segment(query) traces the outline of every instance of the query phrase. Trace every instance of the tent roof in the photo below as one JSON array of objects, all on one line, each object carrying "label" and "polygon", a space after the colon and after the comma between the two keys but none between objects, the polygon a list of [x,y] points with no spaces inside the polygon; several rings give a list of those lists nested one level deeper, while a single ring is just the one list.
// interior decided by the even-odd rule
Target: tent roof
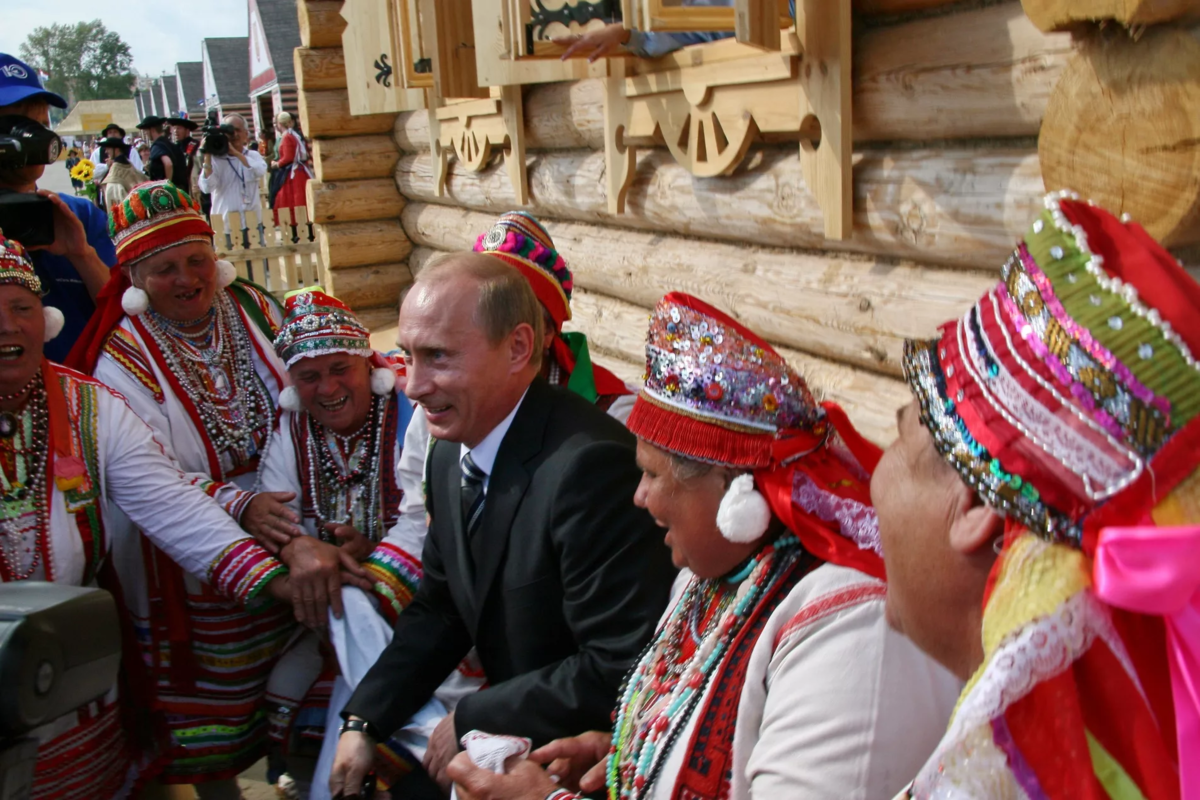
[{"label": "tent roof", "polygon": [[134,98],[80,101],[73,107],[68,115],[55,129],[58,134],[75,136],[98,135],[102,126],[112,121],[125,129],[127,133],[132,133],[139,120]]}]

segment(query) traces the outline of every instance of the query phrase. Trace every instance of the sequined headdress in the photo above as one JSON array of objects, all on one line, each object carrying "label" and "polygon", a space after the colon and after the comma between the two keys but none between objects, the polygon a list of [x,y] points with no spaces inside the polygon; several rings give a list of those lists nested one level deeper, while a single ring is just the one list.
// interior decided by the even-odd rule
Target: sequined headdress
[{"label": "sequined headdress", "polygon": [[1200,471],[1200,371],[1193,355],[1200,350],[1200,287],[1141,227],[1063,193],[1055,193],[1003,268],[1000,282],[934,341],[907,343],[905,371],[937,449],[986,502],[1006,517],[1002,550],[990,576],[982,616],[983,662],[967,684],[945,736],[913,784],[912,797],[956,797],[986,786],[986,795],[1070,800],[1081,797],[1200,797],[1200,660]]},{"label": "sequined headdress", "polygon": [[[673,292],[660,300],[651,315],[647,344],[646,378],[627,423],[634,435],[662,449],[685,458],[752,472],[753,484],[742,483],[746,490],[755,487],[764,495],[769,509],[818,557],[883,577],[877,526],[869,498],[868,477],[879,457],[878,448],[863,440],[837,405],[817,402],[805,382],[767,342],[725,314],[692,296]],[[749,539],[722,526],[722,533],[737,542]]]},{"label": "sequined headdress", "polygon": [[277,354],[288,368],[301,359],[336,353],[364,356],[370,356],[373,352],[370,343],[370,332],[344,303],[324,292],[320,287],[312,286],[289,293],[285,299],[285,319],[274,342]]},{"label": "sequined headdress", "polygon": [[[1001,281],[961,318],[943,326],[940,339],[907,343],[904,370],[939,450],[990,505],[1048,539],[1081,546],[1088,514],[1135,485],[1174,435],[1200,412],[1200,368],[1192,354],[1200,350],[1200,288],[1138,224],[1121,222],[1106,211],[1061,194],[1054,194],[1003,268]],[[1200,454],[1185,454],[1194,466]]]},{"label": "sequined headdress", "polygon": [[142,184],[134,188],[120,204],[109,210],[109,235],[113,239],[119,264],[129,266],[149,256],[175,246],[194,241],[212,242],[213,232],[202,214],[199,204],[169,181],[158,181]]},{"label": "sequined headdress", "polygon": [[517,268],[530,283],[537,297],[554,321],[556,330],[561,330],[564,321],[571,319],[570,300],[573,284],[572,275],[562,257],[554,248],[552,239],[538,220],[525,212],[516,211],[503,214],[489,231],[479,236],[474,247],[475,252],[492,255]]}]

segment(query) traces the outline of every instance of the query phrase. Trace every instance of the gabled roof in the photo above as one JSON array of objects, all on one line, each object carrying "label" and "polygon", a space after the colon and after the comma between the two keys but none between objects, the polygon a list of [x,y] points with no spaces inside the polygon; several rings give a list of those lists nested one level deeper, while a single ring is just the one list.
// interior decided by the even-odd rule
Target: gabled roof
[{"label": "gabled roof", "polygon": [[240,104],[249,102],[249,37],[226,37],[203,39],[203,52],[210,65],[218,96],[224,103]]},{"label": "gabled roof", "polygon": [[203,104],[204,97],[203,76],[203,62],[181,62],[176,64],[176,75],[181,85],[189,116],[200,114]]},{"label": "gabled roof", "polygon": [[154,113],[151,101],[151,93],[149,89],[144,89],[138,91],[138,96],[141,112],[141,119],[151,115]]},{"label": "gabled roof", "polygon": [[174,75],[164,75],[161,79],[161,92],[164,97],[162,104],[164,107],[164,116],[174,116],[179,112],[179,107],[176,79]]},{"label": "gabled roof", "polygon": [[256,0],[260,18],[278,84],[295,84],[293,53],[294,49],[301,46],[295,0]]}]

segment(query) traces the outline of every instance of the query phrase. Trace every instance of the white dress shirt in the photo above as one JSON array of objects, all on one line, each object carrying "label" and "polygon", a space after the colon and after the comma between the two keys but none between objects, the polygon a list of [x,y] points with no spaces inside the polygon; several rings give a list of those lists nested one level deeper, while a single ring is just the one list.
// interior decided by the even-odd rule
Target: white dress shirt
[{"label": "white dress shirt", "polygon": [[211,195],[212,201],[211,214],[223,215],[232,212],[261,211],[260,182],[268,168],[261,155],[254,151],[244,150],[243,154],[248,162],[245,166],[234,156],[212,156],[212,173],[206,176],[202,167],[199,179],[200,190]]},{"label": "white dress shirt", "polygon": [[475,448],[469,448],[464,444],[460,445],[460,464],[463,457],[469,452],[476,466],[487,475],[483,483],[483,492],[486,497],[490,478],[500,446],[512,423],[527,393],[527,389],[512,410]]}]

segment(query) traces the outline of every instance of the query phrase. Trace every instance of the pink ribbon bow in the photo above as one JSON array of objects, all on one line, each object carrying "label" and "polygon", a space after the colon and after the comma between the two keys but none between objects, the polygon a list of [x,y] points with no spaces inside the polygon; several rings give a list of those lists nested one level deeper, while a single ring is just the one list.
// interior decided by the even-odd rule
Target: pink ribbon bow
[{"label": "pink ribbon bow", "polygon": [[1152,527],[1106,528],[1101,531],[1094,561],[1094,584],[1098,597],[1110,605],[1138,613],[1158,615],[1164,617],[1176,722],[1182,798],[1188,800],[1200,799],[1200,636],[1200,526],[1174,527]]}]

